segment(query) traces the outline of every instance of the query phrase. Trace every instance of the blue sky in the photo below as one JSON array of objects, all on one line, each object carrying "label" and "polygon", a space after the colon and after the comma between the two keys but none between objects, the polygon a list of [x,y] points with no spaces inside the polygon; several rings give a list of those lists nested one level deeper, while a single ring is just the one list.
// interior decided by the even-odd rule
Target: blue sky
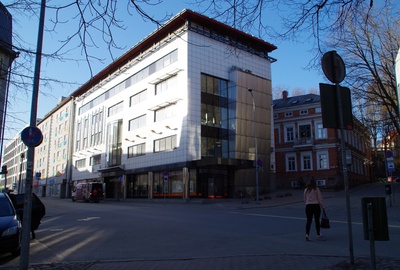
[{"label": "blue sky", "polygon": [[[279,60],[272,64],[272,80],[273,88],[280,87],[286,88],[290,95],[292,90],[301,88],[306,93],[311,89],[318,89],[318,83],[327,82],[320,70],[305,70],[313,56],[309,51],[313,45],[307,42],[299,43],[291,41],[281,41],[270,39],[264,40],[275,45],[279,48],[269,55]],[[43,60],[41,71],[43,77],[78,83],[73,85],[55,85],[51,88],[42,85],[40,89],[41,94],[39,95],[37,117],[42,117],[57,105],[58,99],[62,96],[67,96],[81,85],[90,79],[89,69],[84,61],[77,62],[73,61]],[[143,39],[157,28],[152,22],[144,22],[137,13],[132,16],[123,16],[124,24],[127,27],[125,31],[115,31],[116,42],[124,50],[114,51],[114,57],[118,57]],[[22,121],[13,124],[6,119],[6,127],[14,127],[5,131],[4,138],[11,138],[28,123],[30,118],[31,90],[28,89],[27,95],[18,95],[18,100],[9,100],[13,104],[8,108],[8,112],[18,116]],[[16,14],[12,14],[14,20],[13,31],[28,41],[31,49],[36,49],[38,18],[27,18]],[[147,12],[159,18],[166,14],[171,14],[175,15],[186,8],[196,11],[203,11],[195,6],[188,6],[184,1],[164,0],[165,2],[155,7],[142,6]],[[59,40],[64,39],[72,24],[64,24],[56,33],[45,32],[44,38],[43,53],[50,53],[60,46]],[[108,56],[103,63],[93,63],[94,75],[111,63],[111,60]],[[68,57],[75,59],[83,59],[80,48],[69,52]],[[271,28],[280,29],[280,22],[271,11]],[[50,27],[49,19],[55,18],[49,9],[46,13],[45,29]],[[104,45],[97,50],[99,57],[106,57],[108,53]],[[121,13],[126,14],[125,6],[121,6]],[[10,89],[11,93],[17,89]],[[7,5],[8,0],[2,3]],[[69,14],[64,14],[66,19]]]}]

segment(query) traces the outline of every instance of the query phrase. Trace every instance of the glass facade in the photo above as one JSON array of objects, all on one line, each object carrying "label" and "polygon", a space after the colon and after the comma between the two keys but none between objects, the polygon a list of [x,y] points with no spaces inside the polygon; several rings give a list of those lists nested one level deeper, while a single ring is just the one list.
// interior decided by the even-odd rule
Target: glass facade
[{"label": "glass facade", "polygon": [[128,175],[127,178],[127,192],[126,197],[129,198],[147,198],[148,196],[148,175],[146,174],[141,174],[137,175]]},{"label": "glass facade", "polygon": [[234,141],[235,129],[235,119],[236,113],[234,103],[235,105],[235,94],[228,92],[228,81],[219,78],[204,74],[202,74],[201,79],[201,157],[220,157],[229,158],[229,153],[234,151],[235,144],[230,142],[230,137]]},{"label": "glass facade", "polygon": [[107,164],[108,166],[112,166],[121,165],[122,151],[122,128],[123,124],[122,123],[122,119],[117,121],[113,122],[108,125],[108,147]]}]

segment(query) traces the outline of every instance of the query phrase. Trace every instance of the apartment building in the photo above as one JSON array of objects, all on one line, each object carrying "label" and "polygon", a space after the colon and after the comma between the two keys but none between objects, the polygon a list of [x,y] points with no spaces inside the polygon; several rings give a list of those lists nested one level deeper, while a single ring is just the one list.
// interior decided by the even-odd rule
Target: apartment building
[{"label": "apartment building", "polygon": [[[288,92],[284,91],[281,99],[277,99],[273,101],[276,172],[277,186],[281,188],[300,187],[302,182],[306,184],[312,176],[320,187],[335,189],[343,188],[343,181],[341,149],[341,140],[339,130],[323,127],[320,95],[311,94],[289,97]],[[345,130],[346,162],[348,171],[349,185],[352,186],[372,181],[372,169],[371,134],[363,124],[353,117],[353,130]]]},{"label": "apartment building", "polygon": [[0,190],[8,188],[13,188],[17,185],[15,181],[17,177],[13,172],[17,172],[16,168],[14,164],[14,159],[10,156],[15,150],[9,148],[3,149],[3,145],[4,141],[9,140],[9,144],[14,146],[17,152],[19,149],[19,142],[17,137],[10,140],[8,138],[4,138],[4,127],[5,123],[4,121],[7,110],[8,93],[12,63],[17,56],[18,58],[18,53],[12,50],[12,17],[4,5],[0,1],[0,20],[1,24],[0,31],[0,144],[1,142],[0,152],[5,155],[0,161],[0,167],[6,166],[10,166],[10,172],[14,174],[9,177],[12,182],[8,181],[6,174],[0,174]]},{"label": "apartment building", "polygon": [[[76,107],[73,152],[72,185],[83,182],[100,182],[105,184],[107,198],[154,198],[173,197],[187,199],[191,197],[214,198],[235,197],[238,190],[254,192],[256,188],[256,166],[258,171],[260,193],[267,191],[273,185],[270,174],[272,101],[271,88],[271,63],[275,60],[268,54],[277,48],[271,44],[192,11],[184,10],[100,72],[73,93]],[[257,138],[257,152],[254,146]],[[253,96],[255,107],[253,111]]]},{"label": "apartment building", "polygon": [[69,194],[69,187],[68,182],[71,183],[72,176],[71,172],[72,168],[71,160],[72,156],[74,113],[74,104],[72,96],[68,97],[61,97],[56,107],[46,114],[44,118],[37,123],[37,127],[42,131],[43,136],[43,140],[41,144],[35,148],[34,169],[33,191],[40,196],[48,196],[64,198]]},{"label": "apartment building", "polygon": [[0,189],[6,188],[10,190],[17,190],[23,193],[24,189],[24,181],[26,177],[26,166],[27,162],[26,157],[28,147],[21,141],[20,134],[17,134],[7,142],[3,150],[2,163],[3,166],[7,166],[7,174],[2,174],[0,177]]}]

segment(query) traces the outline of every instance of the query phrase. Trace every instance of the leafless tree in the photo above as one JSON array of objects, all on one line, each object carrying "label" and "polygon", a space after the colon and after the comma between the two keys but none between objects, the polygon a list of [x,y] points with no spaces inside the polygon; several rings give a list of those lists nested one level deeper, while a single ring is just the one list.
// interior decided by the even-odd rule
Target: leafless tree
[{"label": "leafless tree", "polygon": [[[264,38],[271,37],[283,39],[304,40],[310,40],[314,41],[316,51],[315,58],[319,61],[322,48],[321,41],[324,41],[326,35],[334,33],[339,34],[343,31],[344,26],[346,22],[354,20],[357,16],[357,10],[360,8],[374,9],[375,5],[373,0],[337,0],[333,1],[323,0],[211,0],[207,1],[199,0],[191,0],[194,2],[203,6],[207,3],[207,7],[203,11],[211,14],[216,18],[236,28],[253,33],[257,32],[259,37]],[[271,20],[277,20],[272,14],[277,14],[282,22],[282,29],[276,29],[271,26],[277,23]],[[378,2],[385,4],[387,0],[382,0]]]},{"label": "leafless tree", "polygon": [[[45,30],[48,35],[58,40],[58,45],[52,48],[47,46],[42,55],[42,63],[63,62],[75,62],[79,65],[84,63],[87,67],[92,77],[96,71],[92,69],[95,62],[105,63],[109,59],[114,60],[116,55],[120,55],[126,47],[116,42],[115,33],[125,30],[125,22],[120,18],[127,14],[140,17],[146,21],[150,21],[159,26],[163,24],[172,15],[166,13],[162,18],[153,18],[150,11],[156,7],[163,0],[127,0],[123,2],[115,0],[95,0],[80,1],[68,0],[66,1],[46,1],[46,19]],[[19,53],[19,57],[14,61],[11,71],[11,87],[7,120],[8,124],[16,124],[23,127],[26,123],[22,116],[28,114],[28,110],[22,112],[20,107],[15,106],[19,100],[29,100],[31,95],[36,49],[34,41],[29,41],[23,36],[13,31],[13,50]],[[37,23],[39,19],[41,0],[11,0],[2,3],[13,16],[13,25],[18,26],[21,18]],[[41,95],[54,96],[52,89],[80,87],[81,82],[67,80],[61,77],[55,78],[46,75],[46,69],[42,69],[41,78]],[[108,50],[108,56],[105,58],[104,49]],[[13,125],[5,125],[8,127]]]},{"label": "leafless tree", "polygon": [[[357,18],[345,24],[341,37],[327,43],[330,48],[337,48],[346,65],[347,74],[344,83],[351,87],[353,100],[356,100],[358,104],[353,104],[362,108],[360,115],[371,123],[378,121],[391,125],[399,134],[400,131],[399,120],[399,114],[396,90],[395,63],[397,52],[400,46],[400,22],[394,18],[399,18],[400,14],[400,9],[399,5],[392,5],[387,2],[385,6],[382,6],[379,10],[359,9]],[[371,115],[371,111],[376,112]]]},{"label": "leafless tree", "polygon": [[[126,0],[124,4],[116,0],[96,0],[78,1],[69,0],[65,1],[49,1],[46,5],[46,31],[52,35],[56,35],[61,31],[67,30],[64,26],[68,24],[68,29],[73,29],[58,35],[59,39],[59,46],[51,52],[45,52],[44,57],[50,59],[56,59],[60,61],[72,60],[77,61],[85,60],[93,76],[92,61],[104,61],[104,52],[99,53],[99,47],[105,44],[112,61],[115,59],[115,52],[118,51],[118,55],[126,47],[116,43],[114,31],[119,30],[124,30],[126,27],[125,22],[120,18],[128,13],[132,16],[139,15],[144,21],[150,21],[159,26],[172,16],[167,14],[161,18],[153,18],[147,10],[146,12],[143,6],[151,8],[161,3],[163,0]],[[24,0],[14,0],[4,6],[13,14],[30,18],[36,18],[41,6],[40,1]],[[14,33],[14,40],[18,41],[14,46],[14,50],[30,54],[34,54],[35,49],[27,48],[23,38]],[[68,56],[72,50],[80,49],[81,58],[70,59]],[[120,9],[125,5],[125,11]]]},{"label": "leafless tree", "polygon": [[[268,38],[296,39],[300,37],[314,40],[316,51],[314,64],[319,65],[319,60],[323,49],[321,45],[325,38],[333,33],[340,38],[345,32],[344,27],[347,22],[357,21],[358,10],[365,10],[367,14],[364,21],[370,12],[376,10],[377,4],[371,0],[248,0],[188,0],[189,3],[202,5],[198,11],[234,27],[253,34],[257,33],[260,38]],[[138,16],[145,21],[149,21],[159,26],[173,15],[166,12],[164,17],[158,18],[151,15],[153,10],[162,2],[171,0],[88,0],[84,1],[66,0],[47,1],[46,12],[46,31],[59,40],[59,46],[51,51],[44,51],[43,57],[45,61],[74,61],[78,63],[85,63],[88,67],[92,76],[94,72],[92,65],[95,61],[105,62],[103,50],[97,48],[105,46],[112,60],[125,49],[126,44],[121,44],[117,41],[114,33],[125,29],[127,22],[123,22],[122,15],[130,14],[133,18]],[[32,80],[33,64],[32,58],[35,54],[34,44],[27,44],[23,37],[14,34],[14,50],[20,52],[20,58],[15,61],[13,72],[13,79],[15,86],[19,89],[31,89],[30,84]],[[40,0],[9,0],[3,3],[14,17],[23,16],[37,20],[40,7]],[[271,21],[272,12],[281,17],[284,26],[282,32],[272,28],[275,23]],[[47,78],[45,73],[42,77],[41,84],[46,84],[50,87],[56,82],[60,84],[72,82],[65,82],[61,79]],[[388,4],[391,0],[379,0],[379,9]],[[64,32],[67,23],[71,32]]]}]

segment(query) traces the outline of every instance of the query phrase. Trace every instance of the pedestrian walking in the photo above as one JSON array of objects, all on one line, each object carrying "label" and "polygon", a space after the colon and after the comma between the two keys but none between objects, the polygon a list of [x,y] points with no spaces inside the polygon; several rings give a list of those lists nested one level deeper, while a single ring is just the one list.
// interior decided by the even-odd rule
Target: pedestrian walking
[{"label": "pedestrian walking", "polygon": [[321,208],[324,209],[323,198],[320,189],[316,185],[316,180],[312,177],[304,191],[305,212],[307,221],[306,222],[306,241],[310,241],[310,230],[313,218],[314,218],[315,226],[318,239],[322,237],[320,231],[320,222]]}]

